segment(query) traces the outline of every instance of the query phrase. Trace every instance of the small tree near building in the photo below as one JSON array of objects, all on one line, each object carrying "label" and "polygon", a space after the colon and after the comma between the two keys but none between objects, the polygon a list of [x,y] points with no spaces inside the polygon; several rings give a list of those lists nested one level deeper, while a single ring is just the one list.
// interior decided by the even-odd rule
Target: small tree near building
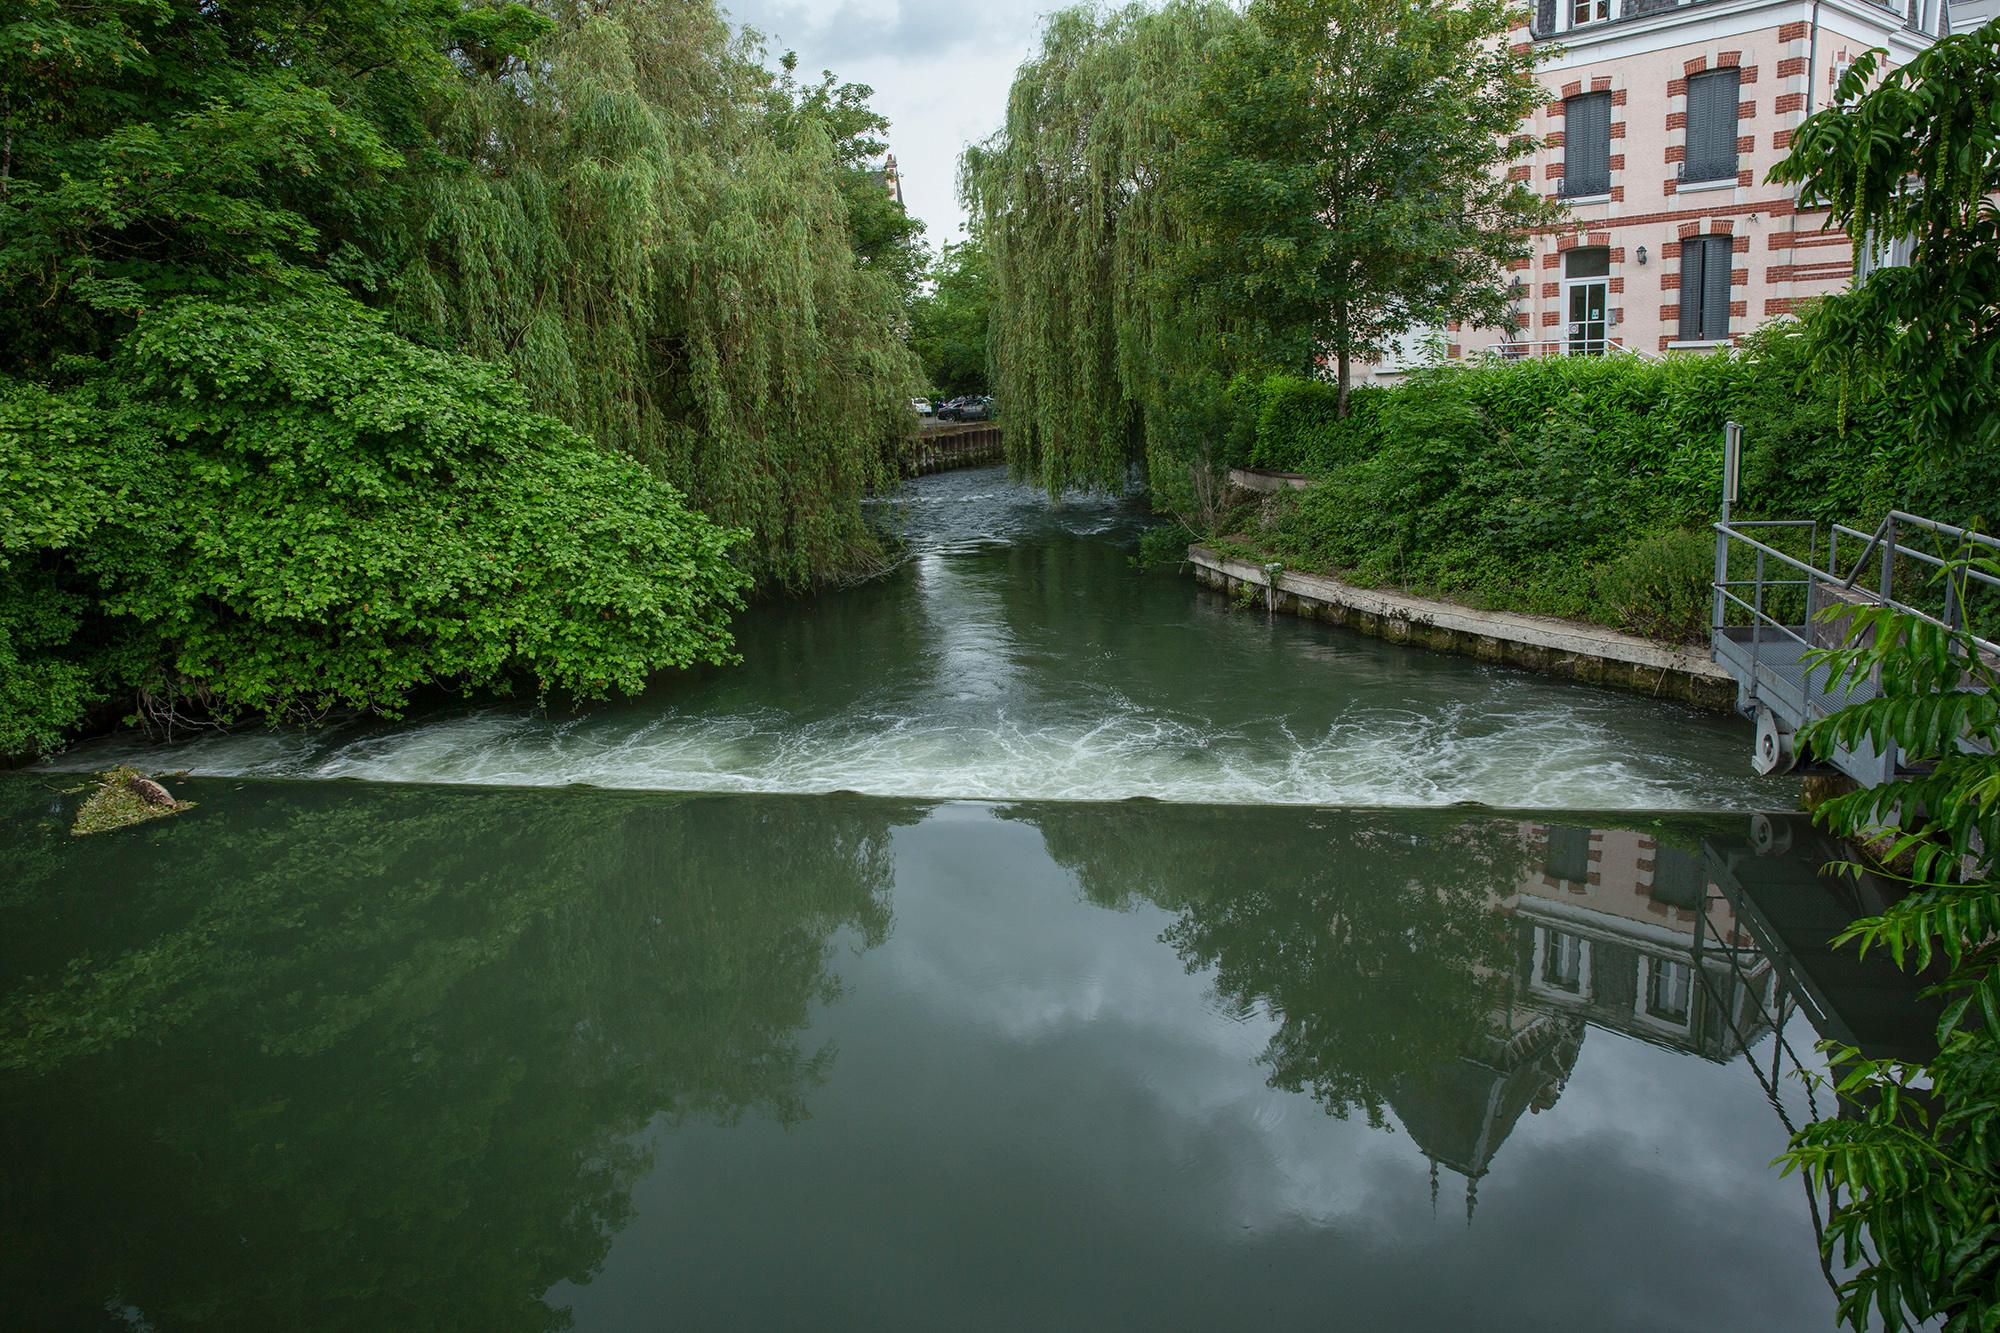
[{"label": "small tree near building", "polygon": [[1186,151],[1179,183],[1195,227],[1182,278],[1243,330],[1248,358],[1310,372],[1329,365],[1337,371],[1343,415],[1354,365],[1380,356],[1392,339],[1414,327],[1457,321],[1496,328],[1513,320],[1504,265],[1528,253],[1528,233],[1558,216],[1558,206],[1507,175],[1523,122],[1545,96],[1532,75],[1537,53],[1510,47],[1511,11],[1497,0],[1252,0],[1247,21],[1219,42],[1181,125]]}]

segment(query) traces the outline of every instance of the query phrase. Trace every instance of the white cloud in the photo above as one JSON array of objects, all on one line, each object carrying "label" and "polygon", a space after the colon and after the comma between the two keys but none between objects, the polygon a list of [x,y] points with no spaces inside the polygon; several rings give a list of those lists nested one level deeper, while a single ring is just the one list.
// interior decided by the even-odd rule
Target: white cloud
[{"label": "white cloud", "polygon": [[1000,127],[1014,71],[1039,43],[1043,16],[1061,6],[1054,0],[996,0],[971,6],[927,0],[741,0],[728,6],[732,20],[766,34],[773,55],[795,49],[804,76],[829,68],[842,80],[866,83],[875,89],[874,106],[893,122],[889,137],[902,174],[907,207],[925,221],[933,247],[961,237],[965,216],[956,191],[958,157],[966,143],[982,139]]}]

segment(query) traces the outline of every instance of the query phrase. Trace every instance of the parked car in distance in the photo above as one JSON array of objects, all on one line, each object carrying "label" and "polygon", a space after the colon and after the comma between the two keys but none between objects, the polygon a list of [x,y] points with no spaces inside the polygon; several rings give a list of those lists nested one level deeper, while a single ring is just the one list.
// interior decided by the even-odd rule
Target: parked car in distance
[{"label": "parked car in distance", "polygon": [[987,395],[968,395],[952,399],[939,408],[937,414],[938,420],[955,421],[985,421],[993,416],[993,399]]},{"label": "parked car in distance", "polygon": [[928,418],[933,415],[932,403],[927,399],[920,397],[913,397],[910,401],[912,408],[919,417]]}]

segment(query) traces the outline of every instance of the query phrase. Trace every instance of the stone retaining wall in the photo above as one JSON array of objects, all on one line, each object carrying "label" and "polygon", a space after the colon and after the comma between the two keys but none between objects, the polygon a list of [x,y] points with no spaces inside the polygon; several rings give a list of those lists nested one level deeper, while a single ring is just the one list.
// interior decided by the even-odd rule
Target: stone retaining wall
[{"label": "stone retaining wall", "polygon": [[1263,598],[1275,610],[1345,626],[1375,637],[1674,700],[1718,711],[1734,711],[1737,687],[1734,679],[1699,650],[1669,647],[1626,634],[1549,617],[1483,611],[1398,592],[1359,588],[1325,576],[1280,572],[1273,591],[1261,565],[1224,556],[1198,544],[1189,548],[1188,559],[1202,584],[1232,594],[1246,584],[1265,590]]}]

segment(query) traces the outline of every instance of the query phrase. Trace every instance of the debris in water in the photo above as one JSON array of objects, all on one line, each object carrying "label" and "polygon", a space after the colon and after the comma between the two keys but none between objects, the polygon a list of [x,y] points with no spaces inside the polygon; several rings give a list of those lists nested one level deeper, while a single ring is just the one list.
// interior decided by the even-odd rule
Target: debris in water
[{"label": "debris in water", "polygon": [[97,787],[79,808],[71,830],[73,835],[81,836],[120,828],[192,809],[195,803],[176,800],[161,784],[127,766],[120,766],[100,775]]}]

